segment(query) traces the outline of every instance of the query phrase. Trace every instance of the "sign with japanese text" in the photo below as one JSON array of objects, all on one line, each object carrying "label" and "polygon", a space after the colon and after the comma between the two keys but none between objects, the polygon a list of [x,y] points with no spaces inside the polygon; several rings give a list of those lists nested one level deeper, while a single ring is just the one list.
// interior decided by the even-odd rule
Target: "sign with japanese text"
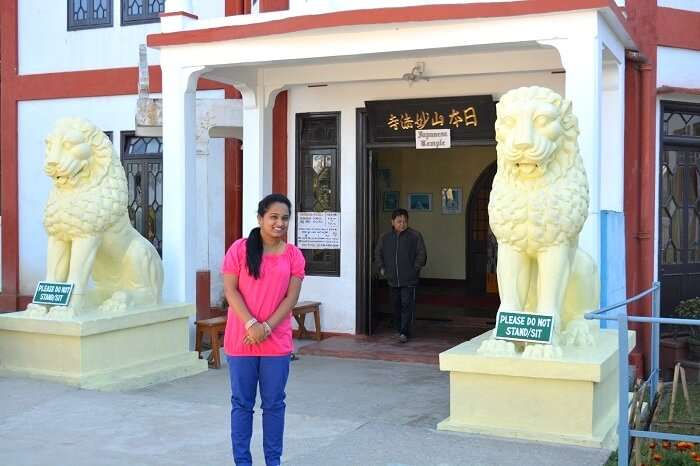
[{"label": "sign with japanese text", "polygon": [[482,140],[494,140],[495,104],[490,94],[485,96],[446,97],[422,99],[371,101],[366,102],[369,126],[370,142],[408,142],[417,137],[416,131],[450,130],[451,141]]},{"label": "sign with japanese text", "polygon": [[451,144],[450,129],[444,130],[416,130],[416,149],[435,149],[450,148]]},{"label": "sign with japanese text", "polygon": [[35,291],[32,302],[38,304],[57,306],[67,306],[70,300],[74,285],[71,283],[49,282],[40,281],[38,284]]},{"label": "sign with japanese text", "polygon": [[297,246],[301,249],[340,249],[340,212],[297,212]]},{"label": "sign with japanese text", "polygon": [[529,313],[498,311],[496,321],[495,338],[497,339],[521,341],[547,344],[551,344],[552,332],[555,318],[551,315],[542,315]]}]

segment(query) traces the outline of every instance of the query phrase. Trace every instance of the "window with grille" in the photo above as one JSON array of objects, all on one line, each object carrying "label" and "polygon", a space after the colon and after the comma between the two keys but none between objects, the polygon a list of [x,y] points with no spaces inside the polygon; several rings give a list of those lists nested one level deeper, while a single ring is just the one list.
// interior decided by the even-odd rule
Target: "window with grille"
[{"label": "window with grille", "polygon": [[660,156],[659,211],[659,259],[662,288],[662,314],[668,315],[681,300],[696,296],[700,285],[700,105],[664,102],[662,109],[662,144]]},{"label": "window with grille", "polygon": [[[340,112],[296,114],[296,145],[297,149],[296,172],[296,212],[340,212],[340,199],[339,134]],[[320,249],[318,250],[302,250],[306,260],[306,275],[340,276],[340,250]]]},{"label": "window with grille", "polygon": [[125,26],[127,25],[151,23],[160,21],[160,13],[165,12],[165,0],[121,0],[121,25]]},{"label": "window with grille", "polygon": [[121,159],[124,167],[128,186],[128,213],[133,226],[154,245],[160,255],[162,253],[162,243],[163,183],[162,137],[139,137],[131,133],[123,133]]},{"label": "window with grille", "polygon": [[113,24],[113,13],[112,8],[113,0],[68,0],[67,9],[67,26],[68,30],[79,30],[106,27],[111,27]]}]

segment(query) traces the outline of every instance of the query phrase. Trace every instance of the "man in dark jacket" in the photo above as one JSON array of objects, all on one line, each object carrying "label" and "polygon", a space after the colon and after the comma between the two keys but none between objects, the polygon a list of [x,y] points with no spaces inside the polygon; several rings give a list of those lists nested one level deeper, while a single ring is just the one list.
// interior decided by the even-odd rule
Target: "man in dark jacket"
[{"label": "man in dark jacket", "polygon": [[415,291],[418,281],[421,268],[426,265],[427,255],[422,235],[417,231],[408,227],[408,212],[404,209],[397,209],[392,212],[392,231],[386,233],[379,239],[375,251],[375,260],[382,275],[386,277],[391,290],[391,298],[400,342],[405,343],[411,335],[411,326],[415,312]]}]

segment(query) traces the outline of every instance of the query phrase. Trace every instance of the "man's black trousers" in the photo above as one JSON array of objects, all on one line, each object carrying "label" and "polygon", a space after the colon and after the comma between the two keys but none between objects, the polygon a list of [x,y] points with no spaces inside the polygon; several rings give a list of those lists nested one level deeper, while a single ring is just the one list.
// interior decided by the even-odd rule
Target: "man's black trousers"
[{"label": "man's black trousers", "polygon": [[391,299],[394,312],[394,319],[398,333],[411,337],[412,328],[412,324],[415,314],[415,297],[416,287],[391,287]]}]

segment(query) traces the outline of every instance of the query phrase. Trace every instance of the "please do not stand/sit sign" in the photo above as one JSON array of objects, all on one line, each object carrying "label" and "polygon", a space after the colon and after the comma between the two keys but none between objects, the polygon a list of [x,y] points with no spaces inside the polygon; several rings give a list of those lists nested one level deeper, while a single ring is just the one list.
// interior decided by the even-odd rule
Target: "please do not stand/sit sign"
[{"label": "please do not stand/sit sign", "polygon": [[36,304],[55,306],[68,306],[73,289],[74,283],[48,282],[42,281],[38,283],[35,291],[32,302]]},{"label": "please do not stand/sit sign", "polygon": [[529,313],[498,311],[496,320],[495,339],[519,341],[546,344],[551,344],[554,319],[553,315],[544,315]]}]

